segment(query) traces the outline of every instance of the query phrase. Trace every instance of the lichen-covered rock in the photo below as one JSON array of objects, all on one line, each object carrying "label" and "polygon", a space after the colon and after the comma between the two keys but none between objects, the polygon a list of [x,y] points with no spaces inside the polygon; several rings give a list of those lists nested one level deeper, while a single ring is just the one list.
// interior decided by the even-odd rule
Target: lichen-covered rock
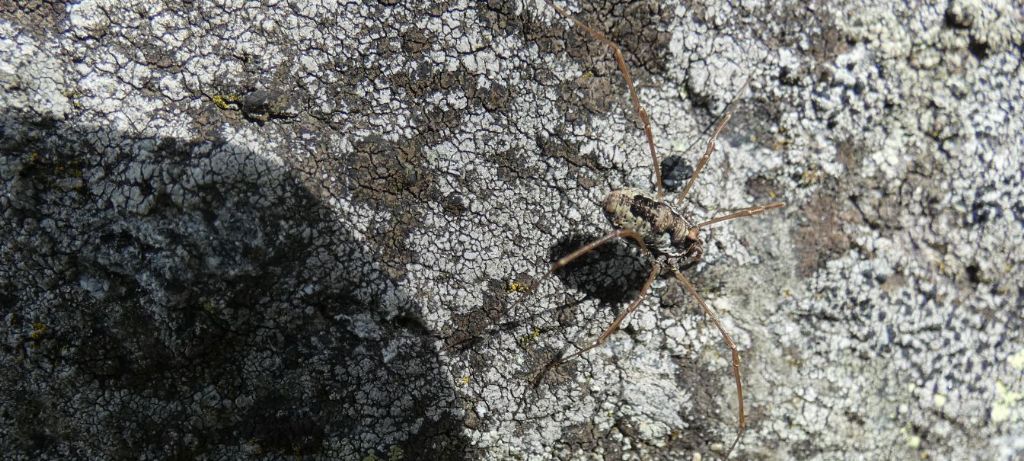
[{"label": "lichen-covered rock", "polygon": [[[727,349],[683,289],[665,279],[607,343],[560,367],[546,367],[555,356],[594,339],[636,293],[648,265],[626,242],[607,245],[555,276],[545,276],[551,260],[610,230],[599,203],[611,189],[652,187],[651,160],[621,76],[608,50],[539,1],[200,2],[87,0],[75,3],[14,1],[0,7],[0,451],[15,459],[200,458],[427,459],[681,459],[720,456],[736,434],[736,402]],[[886,2],[584,2],[568,8],[621,45],[648,112],[673,190],[689,176],[709,127],[731,102],[736,112],[684,209],[698,219],[757,203],[784,199],[787,208],[713,228],[702,263],[688,273],[736,339],[743,355],[749,427],[733,456],[760,459],[1018,458],[1024,455],[1024,269],[1024,137],[1023,12],[1009,2],[952,1],[940,7]]]}]

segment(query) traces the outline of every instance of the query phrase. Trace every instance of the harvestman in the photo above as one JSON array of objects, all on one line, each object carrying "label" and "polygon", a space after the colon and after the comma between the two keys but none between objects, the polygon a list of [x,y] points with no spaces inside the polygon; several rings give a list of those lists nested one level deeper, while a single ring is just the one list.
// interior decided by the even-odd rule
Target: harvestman
[{"label": "harvestman", "polygon": [[[783,207],[785,203],[777,202],[746,208],[696,224],[691,224],[689,217],[676,210],[672,204],[664,200],[665,193],[651,124],[647,112],[641,105],[628,68],[618,45],[597,30],[580,21],[550,0],[545,0],[555,11],[611,50],[629,91],[634,111],[642,122],[652,161],[656,191],[654,195],[635,189],[622,189],[611,191],[603,201],[604,211],[616,229],[560,259],[550,268],[549,275],[603,244],[617,238],[629,239],[635,242],[645,257],[651,261],[652,268],[637,296],[594,342],[568,356],[556,358],[546,369],[562,364],[602,344],[617,330],[624,319],[636,310],[649,293],[654,282],[660,275],[670,275],[682,285],[701,307],[705,315],[716,327],[732,354],[732,372],[736,384],[738,400],[738,434],[729,451],[736,446],[746,427],[741,372],[741,359],[737,346],[721,323],[715,311],[705,303],[688,278],[680,270],[693,265],[702,258],[704,243],[698,231],[711,225],[736,218],[755,215],[770,209]],[[731,108],[715,126],[704,153],[683,190],[675,199],[675,205],[679,205],[689,192],[714,151],[716,139],[732,115]]]}]

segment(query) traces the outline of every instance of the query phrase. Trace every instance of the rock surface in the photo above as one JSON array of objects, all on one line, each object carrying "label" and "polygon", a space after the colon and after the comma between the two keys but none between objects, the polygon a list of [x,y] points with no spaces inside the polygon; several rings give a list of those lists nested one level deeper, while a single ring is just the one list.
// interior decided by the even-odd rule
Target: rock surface
[{"label": "rock surface", "polygon": [[[646,261],[627,243],[611,244],[548,278],[550,262],[611,229],[599,207],[605,194],[620,187],[652,188],[651,158],[611,53],[540,1],[218,2],[86,0],[74,3],[17,1],[0,4],[0,335],[0,450],[15,459],[207,458],[418,459],[692,459],[720,457],[737,432],[737,404],[726,347],[682,288],[664,278],[609,342],[562,366],[546,369],[553,358],[596,337],[628,303],[645,278]],[[687,273],[730,330],[743,355],[749,428],[733,455],[736,459],[1018,459],[1024,456],[1024,117],[1024,11],[1010,2],[752,2],[585,2],[568,8],[621,45],[652,123],[670,186],[678,187],[703,149],[709,127],[732,101],[735,114],[683,209],[698,220],[757,203],[784,199],[787,208],[713,227],[702,262]]]}]

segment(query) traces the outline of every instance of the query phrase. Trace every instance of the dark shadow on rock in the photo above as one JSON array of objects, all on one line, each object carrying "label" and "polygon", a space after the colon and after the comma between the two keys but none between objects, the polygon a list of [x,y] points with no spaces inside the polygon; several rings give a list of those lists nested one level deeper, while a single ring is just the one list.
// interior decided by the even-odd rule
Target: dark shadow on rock
[{"label": "dark shadow on rock", "polygon": [[[650,272],[650,265],[634,246],[631,241],[616,239],[598,247],[553,273],[565,284],[605,303],[619,303],[631,301],[637,290],[642,287],[644,281]],[[549,259],[553,262],[598,239],[600,235],[571,235],[558,241],[549,251]]]},{"label": "dark shadow on rock", "polygon": [[417,318],[419,309],[377,265],[371,252],[353,237],[342,218],[318,201],[288,169],[222,140],[185,141],[134,137],[100,128],[0,114],[0,211],[0,302],[3,336],[0,377],[0,449],[11,455],[131,460],[144,456],[166,459],[283,457],[356,458],[402,454],[408,459],[460,459],[467,448],[452,382],[433,346],[435,339]]}]

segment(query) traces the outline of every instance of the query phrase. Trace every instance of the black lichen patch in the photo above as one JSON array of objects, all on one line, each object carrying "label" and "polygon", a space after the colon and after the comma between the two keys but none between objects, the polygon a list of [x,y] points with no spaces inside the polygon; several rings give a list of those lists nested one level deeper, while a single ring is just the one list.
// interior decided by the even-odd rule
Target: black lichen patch
[{"label": "black lichen patch", "polygon": [[750,178],[745,185],[745,191],[753,197],[757,203],[767,202],[778,198],[777,194],[780,188],[775,180],[763,175],[758,175]]},{"label": "black lichen patch", "polygon": [[[668,7],[658,2],[643,2],[632,4],[610,1],[594,1],[583,5],[576,18],[603,34],[620,46],[634,81],[646,81],[665,72],[669,52],[668,46],[672,36],[666,30],[672,14]],[[607,112],[613,104],[629,112],[631,118],[636,118],[628,99],[620,97],[625,90],[625,82],[611,50],[586,32],[565,20],[565,28],[569,30],[562,43],[562,50],[581,63],[586,71],[583,77],[574,81],[561,92],[567,105],[566,112],[571,113],[571,107],[581,104],[590,111],[600,113]]]},{"label": "black lichen patch", "polygon": [[42,36],[46,34],[59,32],[58,26],[68,15],[67,6],[74,2],[67,1],[13,0],[0,2],[0,17],[10,20]]},{"label": "black lichen patch", "polygon": [[663,183],[666,191],[671,192],[675,192],[681,189],[686,182],[692,177],[695,168],[686,160],[682,156],[673,155],[664,157],[661,164],[661,168]]},{"label": "black lichen patch", "polygon": [[[720,402],[724,400],[722,396],[714,393],[734,389],[730,386],[707,386],[706,382],[729,378],[723,375],[717,375],[707,368],[689,360],[677,359],[676,363],[680,371],[676,376],[676,381],[682,387],[690,390],[693,407],[693,411],[684,413],[680,415],[684,420],[686,429],[672,430],[668,443],[674,450],[704,452],[708,452],[713,442],[724,442],[727,437],[718,433],[714,428],[719,427],[721,422],[697,415],[712,415],[720,413]],[[726,370],[717,373],[728,373]],[[729,353],[726,349],[723,354]]]},{"label": "black lichen patch", "polygon": [[[768,46],[775,48],[798,47],[802,40],[811,45],[807,54],[814,58],[813,68],[809,70],[812,74],[824,79],[831,73],[830,67],[834,61],[835,57],[845,52],[849,46],[841,29],[837,24],[836,18],[832,14],[833,10],[820,8],[807,8],[803,5],[792,4],[774,8],[768,8],[759,15],[755,13],[755,17],[763,18],[754,24],[771,23],[785,23],[794,26],[780,29],[778,34],[762,38]],[[756,34],[763,34],[764,27],[757,27]],[[782,75],[782,81],[793,80],[787,75]]]},{"label": "black lichen patch", "polygon": [[415,201],[433,185],[433,178],[422,168],[425,163],[424,155],[421,149],[413,142],[391,142],[379,137],[371,137],[360,142],[354,146],[354,157],[348,171],[354,183],[353,199],[377,207],[383,207],[389,209],[397,209],[411,201]]},{"label": "black lichen patch", "polygon": [[446,346],[459,350],[465,350],[480,342],[484,333],[488,330],[489,326],[495,323],[496,319],[489,315],[486,310],[481,309],[472,311],[468,313],[455,315],[453,319],[453,324],[451,330],[444,333]]},{"label": "black lichen patch", "polygon": [[[632,71],[635,78],[647,78],[647,74],[656,75],[664,72],[667,64],[668,46],[672,38],[666,27],[673,17],[669,7],[659,2],[647,1],[630,4],[616,1],[605,0],[588,2],[582,6],[582,11],[577,15],[578,19],[603,33],[622,48],[624,56]],[[613,57],[609,49],[582,31],[578,31],[578,36],[574,39],[580,46],[578,51],[573,51],[573,47],[569,47],[569,51],[582,61],[584,57],[603,59],[599,73],[621,79]]]},{"label": "black lichen patch", "polygon": [[806,276],[823,267],[825,263],[843,253],[853,244],[842,225],[854,216],[847,202],[841,198],[846,191],[833,180],[827,180],[826,184],[815,192],[805,210],[802,220],[793,232],[794,242],[798,242],[794,248],[798,262],[797,267],[798,274]]},{"label": "black lichen patch", "polygon": [[411,115],[410,121],[415,133],[412,141],[421,145],[434,145],[447,140],[462,127],[465,119],[466,111],[452,109],[445,101],[433,102],[430,97],[436,95],[465,96],[471,104],[496,112],[504,109],[510,94],[497,87],[481,88],[478,84],[478,77],[461,66],[453,70],[436,64],[426,59],[422,59],[405,70],[384,78],[389,87],[406,92],[409,96],[408,104]]},{"label": "black lichen patch", "polygon": [[394,210],[390,220],[374,224],[374,233],[379,236],[377,240],[382,246],[389,273],[393,278],[401,278],[407,264],[415,259],[414,253],[409,250],[406,242],[409,231],[419,223],[420,208],[430,201],[439,200],[434,177],[426,166],[425,153],[417,142],[390,142],[378,137],[372,137],[357,144],[350,164],[345,167],[350,180],[352,198],[358,203],[365,203],[376,209]]},{"label": "black lichen patch", "polygon": [[[531,9],[516,9],[513,4],[506,2],[490,2],[479,14],[488,28],[498,34],[521,36],[523,41],[536,47],[541,54],[566,53],[582,64],[585,74],[577,79],[569,80],[541,69],[531,70],[532,74],[524,77],[543,84],[557,86],[559,95],[555,103],[560,113],[565,114],[567,123],[584,123],[593,115],[607,112],[616,106],[632,113],[631,105],[619,96],[625,91],[625,85],[613,55],[609,48],[567,20],[561,20],[552,28],[548,20],[540,21],[540,17],[556,14],[551,10],[542,15]],[[610,1],[597,1],[581,4],[582,11],[575,17],[601,32],[619,45],[635,79],[645,79],[665,72],[671,35],[666,30],[671,18],[671,11],[660,3],[651,1],[632,4]],[[497,94],[491,96],[503,101],[502,88]]]}]

